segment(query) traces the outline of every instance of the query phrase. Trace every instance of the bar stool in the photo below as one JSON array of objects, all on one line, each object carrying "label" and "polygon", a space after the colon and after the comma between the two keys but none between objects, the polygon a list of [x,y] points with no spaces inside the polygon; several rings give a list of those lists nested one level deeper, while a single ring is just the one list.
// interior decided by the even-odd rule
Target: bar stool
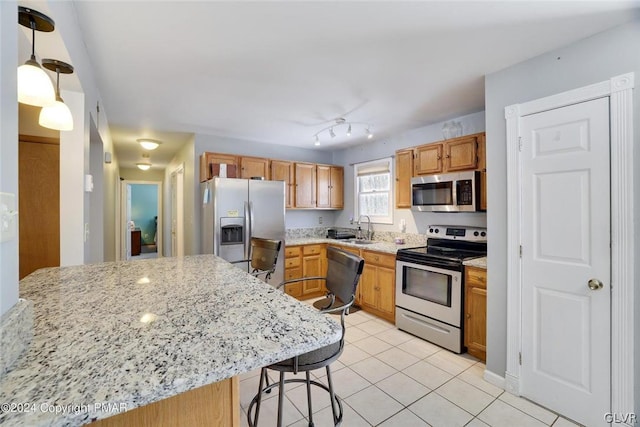
[{"label": "bar stool", "polygon": [[[350,306],[354,303],[357,286],[364,266],[364,260],[358,256],[340,249],[328,246],[327,251],[328,265],[327,276],[322,276],[293,279],[281,283],[278,288],[290,283],[309,280],[324,280],[328,291],[329,304],[319,311],[323,313],[340,313],[342,332],[341,338],[338,342],[304,354],[264,367],[261,371],[258,392],[251,402],[247,410],[249,426],[254,427],[258,425],[262,393],[267,393],[277,387],[279,391],[278,412],[278,427],[282,427],[282,419],[284,396],[284,387],[286,383],[302,382],[306,384],[309,426],[314,427],[311,394],[311,385],[319,387],[328,392],[330,396],[334,422],[335,427],[342,423],[343,411],[341,399],[334,393],[331,375],[330,364],[339,358],[344,348],[345,325],[344,319]],[[310,378],[310,371],[325,367],[327,375],[327,386]],[[279,381],[269,385],[267,374],[268,368],[280,372]],[[302,372],[306,373],[306,379],[295,378],[285,379],[284,374],[288,372],[295,374]],[[345,303],[336,305],[336,297]],[[255,406],[255,415],[251,416]]]},{"label": "bar stool", "polygon": [[277,260],[281,245],[281,240],[263,239],[265,238],[251,237],[251,254],[250,259],[232,261],[233,264],[245,262],[249,262],[252,271],[249,273],[257,277],[264,274],[264,282],[268,281],[273,273],[275,272]]}]

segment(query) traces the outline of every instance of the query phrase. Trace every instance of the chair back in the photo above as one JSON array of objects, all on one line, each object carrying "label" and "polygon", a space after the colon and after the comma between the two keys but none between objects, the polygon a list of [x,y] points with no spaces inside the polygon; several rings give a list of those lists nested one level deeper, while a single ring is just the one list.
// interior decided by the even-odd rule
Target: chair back
[{"label": "chair back", "polygon": [[353,302],[360,276],[363,270],[364,260],[358,256],[344,250],[329,246],[327,249],[328,266],[326,278],[326,286],[328,291],[340,299],[343,303],[347,304]]},{"label": "chair back", "polygon": [[254,271],[260,271],[271,272],[275,271],[277,260],[281,245],[281,240],[275,240],[253,237],[251,240],[251,257],[250,262],[251,266]]}]

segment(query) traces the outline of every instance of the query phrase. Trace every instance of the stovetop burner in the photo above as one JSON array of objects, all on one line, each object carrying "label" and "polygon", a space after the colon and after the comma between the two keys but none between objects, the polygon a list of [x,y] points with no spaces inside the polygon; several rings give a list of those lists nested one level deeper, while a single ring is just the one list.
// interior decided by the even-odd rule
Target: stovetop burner
[{"label": "stovetop burner", "polygon": [[[397,260],[415,263],[425,265],[439,266],[458,269],[462,268],[462,262],[468,259],[486,256],[487,250],[486,240],[480,240],[474,239],[466,240],[455,235],[450,236],[448,232],[449,228],[443,229],[443,238],[437,238],[431,237],[427,239],[427,246],[421,247],[401,249],[397,251]],[[435,235],[431,231],[428,235]],[[454,230],[461,230],[461,228],[457,228]]]}]

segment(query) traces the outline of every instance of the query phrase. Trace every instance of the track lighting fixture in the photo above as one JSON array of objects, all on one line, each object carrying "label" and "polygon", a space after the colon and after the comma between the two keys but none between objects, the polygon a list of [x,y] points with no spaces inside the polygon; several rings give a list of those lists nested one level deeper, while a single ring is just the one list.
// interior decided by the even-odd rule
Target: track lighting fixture
[{"label": "track lighting fixture", "polygon": [[68,131],[73,129],[73,118],[69,108],[64,102],[60,95],[59,82],[59,77],[60,73],[67,74],[73,73],[74,68],[70,64],[54,59],[42,59],[42,65],[47,69],[56,72],[56,83],[55,102],[51,105],[43,107],[39,116],[39,124],[46,128],[63,131]]},{"label": "track lighting fixture", "polygon": [[41,107],[54,104],[56,102],[56,98],[53,85],[50,78],[37,62],[35,55],[35,31],[50,32],[54,30],[55,24],[53,20],[47,16],[37,11],[22,6],[18,6],[18,20],[19,24],[31,29],[32,33],[32,49],[30,59],[18,68],[18,102]]},{"label": "track lighting fixture", "polygon": [[368,123],[358,122],[348,122],[343,118],[335,118],[335,123],[320,130],[314,136],[315,142],[313,144],[317,146],[320,145],[320,137],[323,133],[327,132],[330,138],[335,138],[337,134],[336,135],[336,130],[338,130],[342,127],[346,125],[347,129],[344,135],[348,136],[352,136],[352,127],[363,129],[368,139],[373,138],[373,134],[370,130],[370,126]]}]

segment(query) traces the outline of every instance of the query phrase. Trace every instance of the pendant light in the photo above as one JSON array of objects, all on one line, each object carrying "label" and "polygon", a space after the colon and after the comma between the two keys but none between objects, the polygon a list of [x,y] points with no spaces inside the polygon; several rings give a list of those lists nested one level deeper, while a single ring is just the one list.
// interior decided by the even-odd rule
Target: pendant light
[{"label": "pendant light", "polygon": [[53,85],[47,73],[41,68],[36,59],[35,54],[35,31],[50,32],[54,30],[55,24],[53,20],[47,16],[37,11],[24,7],[18,6],[18,23],[32,30],[32,50],[30,59],[24,64],[18,67],[18,102],[41,107],[53,104],[56,100]]},{"label": "pendant light", "polygon": [[73,73],[73,66],[61,61],[53,59],[42,59],[43,66],[49,70],[56,72],[56,85],[55,100],[54,104],[42,108],[39,118],[39,124],[44,127],[51,129],[63,131],[68,131],[73,129],[73,117],[68,107],[63,101],[60,95],[59,84],[59,77],[60,73],[67,74]]}]

